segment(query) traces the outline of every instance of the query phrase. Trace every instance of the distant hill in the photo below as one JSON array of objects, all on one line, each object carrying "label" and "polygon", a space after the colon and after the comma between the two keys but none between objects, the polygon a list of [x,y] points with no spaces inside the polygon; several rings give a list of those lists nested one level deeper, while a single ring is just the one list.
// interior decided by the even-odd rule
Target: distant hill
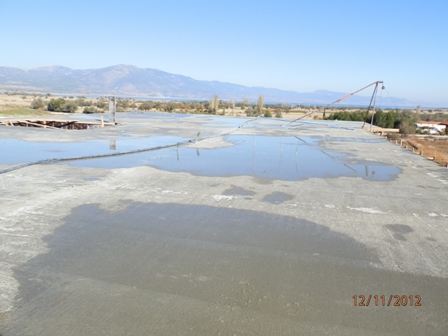
[{"label": "distant hill", "polygon": [[[235,84],[216,81],[203,81],[180,75],[172,74],[154,69],[144,69],[129,65],[117,65],[99,69],[76,70],[60,66],[41,67],[30,69],[23,69],[8,67],[0,67],[0,91],[10,91],[15,90],[29,92],[55,93],[81,95],[114,95],[122,97],[144,97],[198,99],[208,100],[217,94],[220,99],[255,100],[263,94],[265,102],[299,103],[304,104],[328,104],[347,94],[342,92],[335,92],[320,90],[309,93],[302,93],[271,88],[251,87]],[[392,102],[389,98],[383,97],[381,106],[416,106],[404,99],[394,97]],[[355,95],[344,101],[344,105],[368,105],[371,97]]]}]

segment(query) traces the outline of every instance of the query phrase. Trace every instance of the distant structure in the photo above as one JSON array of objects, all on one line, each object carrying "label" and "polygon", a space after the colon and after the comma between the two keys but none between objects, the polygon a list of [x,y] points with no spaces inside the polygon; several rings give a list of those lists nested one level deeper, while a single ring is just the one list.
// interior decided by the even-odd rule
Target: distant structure
[{"label": "distant structure", "polygon": [[116,120],[116,103],[115,96],[110,96],[109,99],[109,122],[114,124],[116,123],[115,118]]},{"label": "distant structure", "polygon": [[415,123],[416,128],[422,133],[425,134],[429,134],[431,135],[444,133],[448,124],[448,121],[443,122],[433,121],[421,121],[417,123]]}]

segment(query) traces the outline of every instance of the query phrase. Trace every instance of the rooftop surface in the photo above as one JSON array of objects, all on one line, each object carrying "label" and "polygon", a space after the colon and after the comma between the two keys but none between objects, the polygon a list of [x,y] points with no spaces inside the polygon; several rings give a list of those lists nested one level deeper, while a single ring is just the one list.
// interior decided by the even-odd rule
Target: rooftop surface
[{"label": "rooftop surface", "polygon": [[[266,118],[255,119],[149,113],[139,114],[126,113],[116,116],[120,126],[82,130],[53,130],[3,126],[0,131],[0,335],[258,335],[448,335],[448,169],[361,129],[361,123],[347,122],[302,121],[294,123]],[[360,307],[361,295],[371,297],[368,307]],[[97,121],[98,116],[91,115],[82,118]]]}]

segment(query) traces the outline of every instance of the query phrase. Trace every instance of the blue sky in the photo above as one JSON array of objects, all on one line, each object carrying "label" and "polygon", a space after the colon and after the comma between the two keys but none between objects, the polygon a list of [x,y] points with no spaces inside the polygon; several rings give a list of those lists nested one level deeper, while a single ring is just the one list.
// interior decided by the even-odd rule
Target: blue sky
[{"label": "blue sky", "polygon": [[145,68],[154,68],[203,80],[215,80],[251,86],[259,86],[306,92],[322,89],[343,92],[352,92],[376,80],[383,80],[390,95],[421,103],[431,103],[448,106],[448,0],[378,0],[374,1],[356,0],[278,0],[274,1],[232,0],[163,0],[130,0],[126,1],[80,0],[0,0],[0,30],[2,34],[0,65],[27,68],[52,65],[61,65],[78,69],[99,68],[117,64],[130,64]]}]

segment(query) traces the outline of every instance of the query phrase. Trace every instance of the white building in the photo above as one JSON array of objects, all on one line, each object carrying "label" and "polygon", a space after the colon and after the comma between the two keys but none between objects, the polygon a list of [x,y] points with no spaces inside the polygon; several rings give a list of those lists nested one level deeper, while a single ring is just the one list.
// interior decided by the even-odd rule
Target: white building
[{"label": "white building", "polygon": [[440,123],[442,122],[430,121],[422,121],[420,122],[415,124],[417,129],[423,133],[432,134],[437,134],[444,133],[446,128],[446,122]]}]

